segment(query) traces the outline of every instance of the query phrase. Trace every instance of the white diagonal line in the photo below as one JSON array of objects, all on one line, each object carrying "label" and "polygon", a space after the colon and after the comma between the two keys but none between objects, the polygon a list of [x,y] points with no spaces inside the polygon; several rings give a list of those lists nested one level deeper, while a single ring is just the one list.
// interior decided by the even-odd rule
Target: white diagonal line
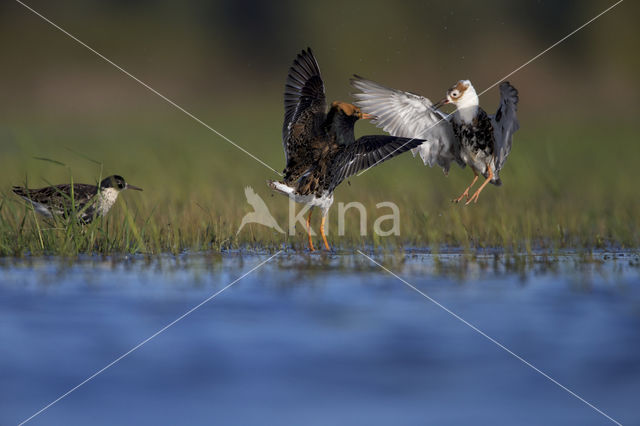
[{"label": "white diagonal line", "polygon": [[501,78],[496,82],[477,95],[480,96],[493,88],[506,79],[531,63],[555,47],[560,44],[573,35],[594,21],[599,18],[624,1],[625,0],[620,0],[615,3],[591,19],[544,50],[511,72],[507,74]]},{"label": "white diagonal line", "polygon": [[[599,18],[624,1],[625,0],[619,0],[589,20],[585,23],[568,34],[514,70],[504,76],[496,82],[478,94],[479,97],[496,86],[507,78],[519,71],[551,50],[579,31]],[[408,143],[416,139],[421,139],[418,137],[414,137],[389,154],[356,175],[359,176],[368,171],[368,170],[382,162],[396,151]],[[423,131],[426,132],[447,118],[442,118]]]},{"label": "white diagonal line", "polygon": [[99,370],[94,373],[59,397],[48,404],[26,419],[19,423],[20,426],[28,422],[84,385],[144,345],[198,309],[241,280],[248,275],[267,263],[280,254],[282,249],[270,257],[257,265],[224,287],[193,307],[177,318],[123,354]]},{"label": "white diagonal line", "polygon": [[431,297],[375,260],[361,251],[357,250],[359,254],[365,257],[385,271],[428,300],[467,326],[514,357],[562,389],[617,425],[622,426],[620,422],[617,421],[579,395],[560,383],[556,380],[505,346],[495,339],[488,335],[477,327],[464,319]]},{"label": "white diagonal line", "polygon": [[45,21],[64,34],[96,55],[126,75],[182,112],[226,141],[234,146],[264,166],[268,168],[280,176],[282,176],[282,174],[267,164],[259,158],[231,140],[209,125],[152,87],[129,72],[85,43],[31,7],[20,0],[14,0],[18,3]]}]

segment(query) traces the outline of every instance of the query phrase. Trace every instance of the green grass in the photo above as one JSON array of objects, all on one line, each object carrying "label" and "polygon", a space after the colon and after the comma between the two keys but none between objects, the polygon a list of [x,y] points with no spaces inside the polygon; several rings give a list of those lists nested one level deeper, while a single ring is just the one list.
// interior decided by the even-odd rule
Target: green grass
[{"label": "green grass", "polygon": [[[244,186],[251,186],[263,198],[282,227],[286,228],[289,202],[283,196],[271,194],[264,181],[277,176],[215,135],[174,111],[164,111],[155,116],[82,118],[56,117],[32,127],[30,122],[12,120],[0,149],[0,256],[155,253],[210,250],[215,251],[240,248],[270,250],[285,246],[298,250],[306,249],[306,235],[300,226],[295,236],[286,236],[260,225],[249,225],[236,235],[242,217],[253,209],[245,202]],[[472,173],[453,166],[449,178],[405,154],[339,186],[330,215],[329,242],[336,248],[347,250],[370,246],[392,250],[414,247],[442,251],[452,246],[473,250],[491,247],[510,252],[613,247],[632,248],[640,247],[640,204],[638,194],[640,148],[630,124],[592,124],[576,121],[553,124],[538,120],[535,125],[521,118],[522,128],[516,135],[513,151],[502,173],[503,187],[487,186],[476,206],[455,205],[449,201],[471,181]],[[44,221],[9,191],[12,185],[22,185],[27,177],[31,187],[74,181],[91,183],[108,174],[121,174],[132,184],[143,187],[145,192],[125,191],[108,216],[87,226]],[[241,107],[210,113],[215,120],[204,120],[280,171],[284,162],[280,137],[280,111],[272,108],[246,125]],[[372,232],[374,219],[390,210],[376,209],[377,202],[392,201],[400,207],[400,237],[377,237]],[[368,236],[360,237],[356,211],[347,212],[347,232],[343,237],[336,236],[338,202],[362,201],[369,213]],[[376,132],[369,124],[358,124],[357,134]],[[65,163],[67,167],[33,158],[49,158]],[[316,213],[314,224],[317,229],[320,218]],[[98,160],[102,167],[87,158]]]}]

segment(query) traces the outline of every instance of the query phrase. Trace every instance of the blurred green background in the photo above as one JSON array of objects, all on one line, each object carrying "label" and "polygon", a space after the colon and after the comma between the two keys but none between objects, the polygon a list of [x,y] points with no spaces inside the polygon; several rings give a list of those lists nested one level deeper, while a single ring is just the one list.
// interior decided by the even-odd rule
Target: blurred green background
[{"label": "blurred green background", "polygon": [[[439,99],[457,79],[470,79],[481,92],[615,2],[609,1],[380,2],[374,1],[277,2],[245,1],[60,1],[28,0],[27,4],[279,171],[285,166],[281,140],[283,84],[291,62],[299,50],[311,45],[321,66],[329,100],[351,100],[348,78],[355,72],[390,86]],[[640,150],[636,127],[640,97],[638,78],[640,28],[637,24],[639,3],[626,1],[508,79],[520,90],[519,118],[522,129],[515,135],[513,151],[501,174],[504,186],[486,188],[477,206],[452,205],[449,200],[467,187],[472,172],[453,167],[449,177],[406,155],[382,165],[338,188],[335,202],[360,201],[371,207],[368,227],[371,231],[378,201],[394,201],[402,208],[401,238],[359,238],[356,214],[347,237],[329,237],[338,246],[397,243],[422,247],[463,246],[555,247],[606,245],[638,246],[640,239],[639,168]],[[103,175],[118,173],[146,192],[125,194],[110,218],[116,223],[128,212],[136,213],[135,221],[157,237],[155,250],[275,245],[284,241],[303,248],[305,240],[302,228],[295,237],[284,237],[258,225],[249,226],[238,236],[234,235],[243,215],[252,210],[245,201],[243,187],[252,185],[284,227],[288,206],[285,197],[272,196],[263,181],[276,175],[38,17],[15,1],[0,3],[0,94],[0,179],[2,234],[6,245],[27,212],[9,191],[27,177],[31,186],[68,182],[70,169],[76,182],[96,182],[101,168],[84,157],[104,163]],[[495,88],[481,97],[481,105],[491,113],[496,109],[499,93]],[[357,123],[356,134],[379,133],[370,123]],[[47,157],[68,164],[68,169],[33,158]],[[337,215],[335,205],[329,217],[334,228]]]}]

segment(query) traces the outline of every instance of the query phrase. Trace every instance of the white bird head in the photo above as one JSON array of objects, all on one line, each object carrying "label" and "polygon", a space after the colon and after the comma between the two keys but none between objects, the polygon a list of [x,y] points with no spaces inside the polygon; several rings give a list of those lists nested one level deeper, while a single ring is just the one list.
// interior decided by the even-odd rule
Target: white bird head
[{"label": "white bird head", "polygon": [[445,98],[433,105],[433,108],[437,109],[446,104],[452,103],[459,109],[478,106],[479,102],[478,96],[474,88],[469,80],[460,80],[448,90]]},{"label": "white bird head", "polygon": [[463,121],[470,121],[475,116],[479,102],[478,96],[474,88],[469,80],[460,80],[448,90],[445,98],[444,98],[432,106],[435,110],[446,104],[451,104],[455,105]]}]

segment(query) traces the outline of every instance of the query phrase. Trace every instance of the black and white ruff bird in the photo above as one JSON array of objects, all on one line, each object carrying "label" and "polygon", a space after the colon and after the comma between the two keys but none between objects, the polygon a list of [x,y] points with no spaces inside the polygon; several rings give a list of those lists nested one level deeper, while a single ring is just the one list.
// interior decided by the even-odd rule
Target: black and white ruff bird
[{"label": "black and white ruff bird", "polygon": [[334,189],[347,177],[418,146],[423,141],[385,135],[363,136],[356,140],[354,134],[354,125],[357,120],[371,118],[354,105],[342,102],[333,102],[327,113],[324,85],[317,62],[309,48],[299,54],[290,68],[286,82],[284,97],[285,114],[283,128],[283,140],[286,162],[282,182],[268,181],[268,185],[274,190],[287,196],[297,202],[311,206],[307,220],[307,229],[310,250],[314,250],[310,227],[310,220],[313,207],[319,207],[322,211],[320,231],[326,249],[330,250],[324,230],[325,219],[332,203]]},{"label": "black and white ruff bird", "polygon": [[79,220],[83,223],[88,224],[98,216],[105,216],[116,201],[120,192],[126,189],[142,191],[141,188],[127,184],[123,177],[116,175],[112,175],[102,180],[98,186],[87,184],[63,184],[35,189],[13,186],[13,192],[31,204],[38,213],[51,219],[54,215],[58,216],[69,217],[74,210]]},{"label": "black and white ruff bird", "polygon": [[[461,80],[448,90],[445,98],[435,104],[425,97],[411,93],[389,88],[355,75],[351,84],[361,92],[352,94],[358,100],[354,103],[375,117],[372,122],[392,135],[425,139],[424,143],[412,151],[414,156],[419,153],[425,165],[439,165],[447,175],[452,160],[456,162],[462,167],[469,165],[474,173],[473,181],[460,196],[452,201],[459,202],[466,197],[466,204],[478,201],[479,195],[487,184],[501,185],[499,174],[511,149],[513,135],[519,128],[517,117],[518,92],[508,81],[500,84],[501,95],[499,108],[494,115],[489,115],[480,107],[477,93],[469,80]],[[486,179],[473,195],[469,197],[469,192],[477,180],[479,174],[483,175]],[[437,110],[448,102],[456,106],[455,112],[448,115]]]}]

